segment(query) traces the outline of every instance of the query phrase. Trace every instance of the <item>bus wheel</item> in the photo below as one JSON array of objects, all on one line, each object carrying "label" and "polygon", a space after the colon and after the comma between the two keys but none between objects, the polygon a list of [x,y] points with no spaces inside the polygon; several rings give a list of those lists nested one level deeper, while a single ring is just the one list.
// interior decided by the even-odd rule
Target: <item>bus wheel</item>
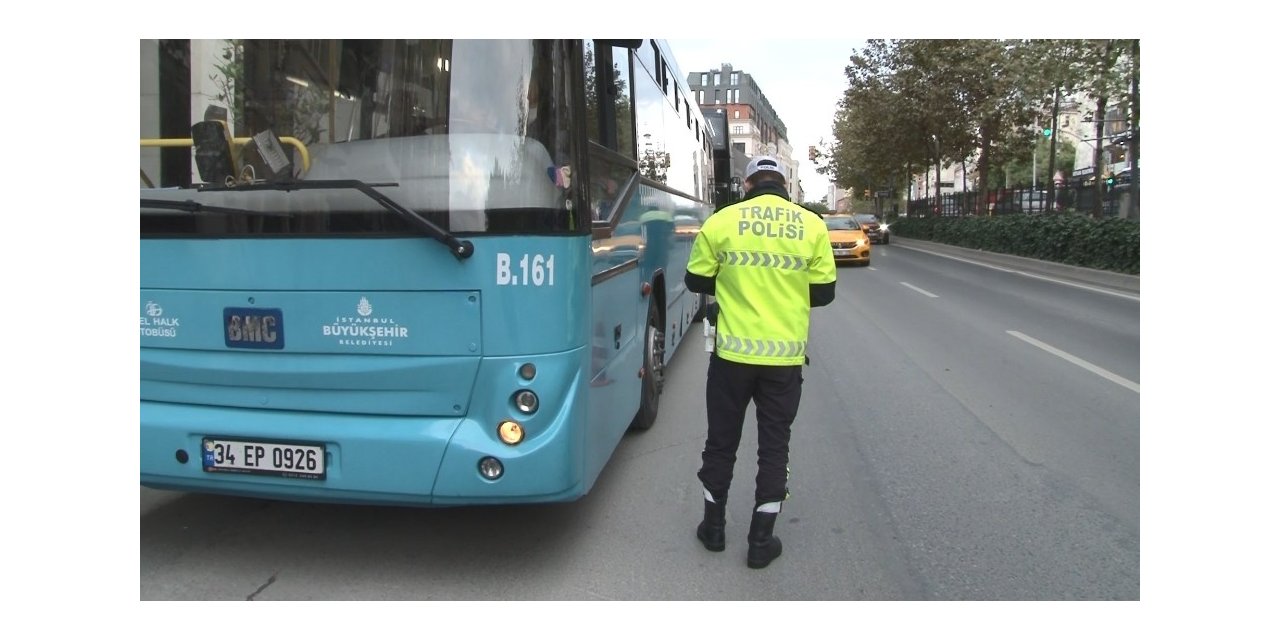
[{"label": "bus wheel", "polygon": [[665,336],[655,300],[651,297],[649,303],[647,321],[644,337],[643,372],[641,382],[641,401],[640,406],[631,424],[631,428],[637,430],[648,430],[654,423],[658,414],[659,397],[662,390],[665,353]]}]

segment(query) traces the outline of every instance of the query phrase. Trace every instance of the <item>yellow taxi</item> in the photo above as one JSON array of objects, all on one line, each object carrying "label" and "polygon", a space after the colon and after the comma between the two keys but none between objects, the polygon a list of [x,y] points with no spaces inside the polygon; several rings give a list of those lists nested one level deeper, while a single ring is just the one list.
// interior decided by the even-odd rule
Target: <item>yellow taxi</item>
[{"label": "yellow taxi", "polygon": [[871,242],[861,225],[853,216],[844,214],[834,214],[825,216],[825,220],[828,230],[835,260],[837,264],[846,263],[869,265],[871,258]]}]

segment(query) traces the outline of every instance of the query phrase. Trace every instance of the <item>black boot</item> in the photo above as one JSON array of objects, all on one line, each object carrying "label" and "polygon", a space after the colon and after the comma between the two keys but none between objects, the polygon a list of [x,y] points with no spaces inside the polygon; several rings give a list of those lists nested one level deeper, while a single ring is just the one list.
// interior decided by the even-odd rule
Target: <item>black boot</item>
[{"label": "black boot", "polygon": [[749,546],[747,561],[748,568],[758,569],[766,567],[775,559],[781,555],[782,549],[782,544],[779,538],[773,535],[773,530],[778,512],[763,512],[758,510],[753,512],[748,539]]},{"label": "black boot", "polygon": [[722,497],[717,500],[704,499],[704,520],[697,526],[696,535],[706,549],[717,552],[725,550],[725,505],[726,499]]}]

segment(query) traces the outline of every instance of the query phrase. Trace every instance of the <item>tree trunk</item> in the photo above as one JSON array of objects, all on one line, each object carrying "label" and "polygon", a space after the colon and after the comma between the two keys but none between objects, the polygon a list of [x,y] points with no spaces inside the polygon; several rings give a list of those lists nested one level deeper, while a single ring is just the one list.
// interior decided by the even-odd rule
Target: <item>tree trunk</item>
[{"label": "tree trunk", "polygon": [[1132,53],[1131,104],[1131,129],[1130,196],[1130,218],[1136,218],[1140,217],[1139,203],[1140,199],[1139,160],[1139,40],[1135,39],[1132,43]]},{"label": "tree trunk", "polygon": [[1094,168],[1094,200],[1092,210],[1092,217],[1097,220],[1102,218],[1103,197],[1105,193],[1105,187],[1103,179],[1103,150],[1105,122],[1105,110],[1107,99],[1105,95],[1098,99],[1095,114]]},{"label": "tree trunk", "polygon": [[1054,102],[1052,112],[1051,137],[1050,141],[1047,190],[1047,200],[1045,204],[1048,212],[1053,212],[1057,209],[1054,207],[1056,192],[1056,143],[1058,135],[1059,121],[1059,88],[1055,85]]},{"label": "tree trunk", "polygon": [[991,137],[985,127],[979,130],[979,143],[980,155],[977,167],[980,197],[978,206],[980,215],[990,215],[991,209],[988,204],[991,143]]},{"label": "tree trunk", "polygon": [[911,169],[911,164],[909,161],[906,166],[906,186],[905,190],[906,196],[906,207],[904,211],[905,216],[909,217],[911,212],[911,198],[914,185]]},{"label": "tree trunk", "polygon": [[[1102,200],[1105,193],[1105,186],[1102,179],[1103,168],[1102,164],[1106,106],[1108,98],[1106,85],[1102,83],[1103,74],[1107,73],[1110,69],[1099,69],[1099,83],[1103,85],[1097,102],[1096,119],[1096,137],[1094,149],[1094,194],[1093,219],[1101,219],[1103,208]],[[1102,59],[1110,64],[1113,41],[1107,40],[1104,54]]]},{"label": "tree trunk", "polygon": [[940,172],[941,160],[940,156],[935,157],[935,187],[934,210],[935,215],[940,215],[941,210]]}]

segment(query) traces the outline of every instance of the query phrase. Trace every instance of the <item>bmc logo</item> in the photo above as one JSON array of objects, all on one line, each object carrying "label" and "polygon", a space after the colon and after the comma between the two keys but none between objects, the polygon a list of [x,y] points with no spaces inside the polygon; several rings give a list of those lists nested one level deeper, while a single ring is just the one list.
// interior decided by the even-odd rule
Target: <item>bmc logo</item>
[{"label": "bmc logo", "polygon": [[244,308],[224,308],[223,315],[225,345],[230,348],[273,349],[283,349],[285,333],[281,309]]}]

